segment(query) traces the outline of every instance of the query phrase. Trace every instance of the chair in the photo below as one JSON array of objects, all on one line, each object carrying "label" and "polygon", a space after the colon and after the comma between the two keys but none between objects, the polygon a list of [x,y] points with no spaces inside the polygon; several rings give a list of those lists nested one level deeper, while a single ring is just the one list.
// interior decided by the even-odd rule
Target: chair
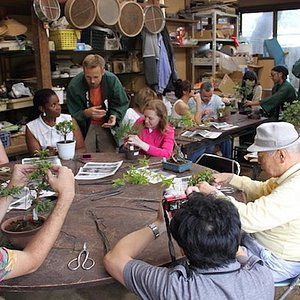
[{"label": "chair", "polygon": [[198,164],[215,170],[219,172],[224,172],[233,173],[239,176],[240,172],[240,164],[236,161],[228,158],[222,157],[217,155],[204,153],[196,162]]},{"label": "chair", "polygon": [[252,170],[252,173],[251,178],[256,181],[261,172],[261,168],[259,164],[255,162],[251,162],[246,160],[245,157],[245,155],[249,153],[247,150],[247,148],[253,143],[249,143],[245,142],[245,143],[239,146],[235,146],[233,150],[233,158],[237,161],[239,162],[240,166],[244,168],[248,168]]},{"label": "chair", "polygon": [[278,282],[273,285],[276,287],[287,287],[287,289],[276,299],[279,300],[284,300],[291,292],[296,286],[300,286],[300,273],[299,275],[293,278],[280,282]]}]

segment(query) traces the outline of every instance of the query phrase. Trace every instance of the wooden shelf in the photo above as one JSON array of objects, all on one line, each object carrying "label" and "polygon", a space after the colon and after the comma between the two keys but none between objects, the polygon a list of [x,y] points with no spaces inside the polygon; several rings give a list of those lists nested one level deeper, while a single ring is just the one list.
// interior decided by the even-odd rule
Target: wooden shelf
[{"label": "wooden shelf", "polygon": [[195,45],[183,45],[179,46],[181,45],[172,44],[174,48],[184,48],[182,49],[187,48],[196,48],[199,46]]},{"label": "wooden shelf", "polygon": [[199,22],[192,19],[185,19],[169,18],[164,19],[166,20],[166,22],[181,23],[196,23]]},{"label": "wooden shelf", "polygon": [[[216,42],[229,42],[233,43],[234,42],[233,39],[217,38],[216,37]],[[203,42],[207,43],[209,42],[213,42],[213,39],[212,38],[208,39],[199,39],[200,38],[196,39],[199,40],[197,41],[203,43]]]}]

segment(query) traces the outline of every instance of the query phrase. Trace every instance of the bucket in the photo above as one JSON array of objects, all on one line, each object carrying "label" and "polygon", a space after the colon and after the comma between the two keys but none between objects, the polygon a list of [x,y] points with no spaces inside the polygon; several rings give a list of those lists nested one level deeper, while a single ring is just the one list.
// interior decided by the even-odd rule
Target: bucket
[{"label": "bucket", "polygon": [[138,35],[142,30],[144,25],[144,18],[145,18],[143,9],[142,8],[139,4],[133,1],[125,1],[120,3],[121,13],[120,12],[120,17],[116,25],[118,31],[124,35],[129,37],[133,37]]},{"label": "bucket", "polygon": [[96,0],[96,13],[97,11],[95,23],[108,27],[115,25],[118,21],[120,17],[121,13],[121,11],[120,4],[118,0]]}]

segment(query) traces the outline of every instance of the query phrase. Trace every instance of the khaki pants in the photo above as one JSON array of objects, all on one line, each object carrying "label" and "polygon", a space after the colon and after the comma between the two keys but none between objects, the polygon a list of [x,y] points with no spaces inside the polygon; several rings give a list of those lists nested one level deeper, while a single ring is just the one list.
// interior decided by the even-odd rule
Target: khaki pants
[{"label": "khaki pants", "polygon": [[87,152],[116,152],[117,145],[109,128],[102,128],[101,125],[90,124],[87,135],[86,134],[85,143]]}]

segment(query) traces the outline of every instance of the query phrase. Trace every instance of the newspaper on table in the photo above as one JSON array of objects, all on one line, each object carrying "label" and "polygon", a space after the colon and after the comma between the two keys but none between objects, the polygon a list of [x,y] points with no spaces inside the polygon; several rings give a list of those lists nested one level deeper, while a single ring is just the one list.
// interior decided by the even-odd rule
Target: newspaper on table
[{"label": "newspaper on table", "polygon": [[122,165],[123,161],[118,161],[116,162],[107,162],[103,163],[91,162],[86,163],[83,167],[81,167],[75,177],[75,179],[80,180],[92,180],[99,179],[110,176],[114,175],[120,167]]},{"label": "newspaper on table", "polygon": [[224,130],[232,129],[233,128],[237,127],[237,125],[232,124],[225,122],[213,122],[212,125],[213,126],[217,129]]},{"label": "newspaper on table", "polygon": [[[53,165],[57,165],[62,166],[61,161],[58,156],[50,156],[44,159],[43,160],[47,161]],[[32,157],[30,158],[23,158],[22,160],[22,164],[34,164],[39,161],[40,161],[40,158],[38,157]]]},{"label": "newspaper on table", "polygon": [[193,131],[185,131],[182,135],[182,136],[191,138],[192,137],[196,137],[194,136],[199,135],[205,138],[214,139],[218,138],[222,133],[223,132],[214,132],[206,130],[197,130]]}]

